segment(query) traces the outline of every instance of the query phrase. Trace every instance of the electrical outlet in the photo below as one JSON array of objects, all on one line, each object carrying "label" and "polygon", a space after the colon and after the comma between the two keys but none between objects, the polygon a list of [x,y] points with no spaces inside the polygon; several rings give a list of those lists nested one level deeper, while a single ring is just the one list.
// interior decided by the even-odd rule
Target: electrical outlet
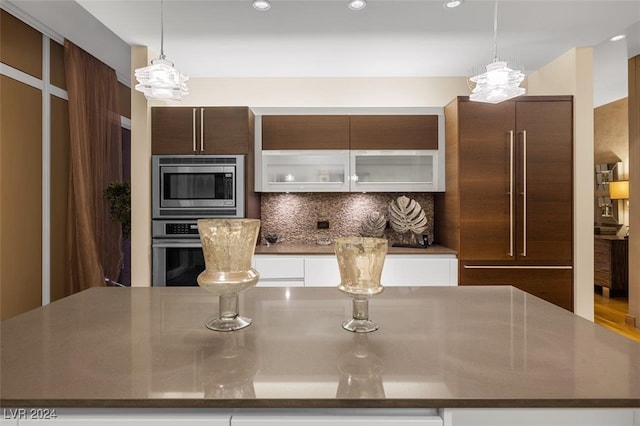
[{"label": "electrical outlet", "polygon": [[329,221],[318,221],[317,224],[317,229],[329,229]]}]

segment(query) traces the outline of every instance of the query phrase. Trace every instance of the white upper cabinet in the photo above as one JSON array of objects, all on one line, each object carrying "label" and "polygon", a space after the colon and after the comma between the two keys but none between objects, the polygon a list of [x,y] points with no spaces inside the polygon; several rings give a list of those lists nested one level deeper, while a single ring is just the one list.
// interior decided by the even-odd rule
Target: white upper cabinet
[{"label": "white upper cabinet", "polygon": [[341,108],[331,109],[313,108],[254,108],[255,118],[255,191],[264,192],[435,192],[445,190],[444,167],[444,108]]},{"label": "white upper cabinet", "polygon": [[262,192],[348,192],[350,188],[349,165],[349,150],[341,150],[327,151],[321,150],[271,150],[262,152]]},{"label": "white upper cabinet", "polygon": [[438,150],[398,150],[362,151],[350,151],[351,191],[368,192],[432,192],[439,191],[438,180]]}]

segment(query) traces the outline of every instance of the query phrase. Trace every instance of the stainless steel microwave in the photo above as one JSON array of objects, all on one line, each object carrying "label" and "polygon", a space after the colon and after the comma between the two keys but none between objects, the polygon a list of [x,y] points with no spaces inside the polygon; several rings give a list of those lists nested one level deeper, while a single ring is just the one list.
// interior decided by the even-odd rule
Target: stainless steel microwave
[{"label": "stainless steel microwave", "polygon": [[210,217],[243,218],[245,213],[244,204],[244,164],[245,160],[243,155],[152,155],[152,219],[179,218],[201,218]]}]

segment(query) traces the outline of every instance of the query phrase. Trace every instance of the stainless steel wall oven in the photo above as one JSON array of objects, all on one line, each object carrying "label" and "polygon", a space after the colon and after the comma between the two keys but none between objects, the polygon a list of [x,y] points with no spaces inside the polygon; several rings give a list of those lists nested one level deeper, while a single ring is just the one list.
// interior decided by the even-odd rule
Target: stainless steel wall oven
[{"label": "stainless steel wall oven", "polygon": [[243,218],[245,214],[244,203],[245,190],[244,169],[244,155],[153,155],[152,160],[152,286],[197,286],[197,277],[205,268],[203,255],[196,222],[197,218]]},{"label": "stainless steel wall oven", "polygon": [[197,277],[205,268],[203,255],[196,220],[154,220],[152,224],[152,234],[153,238],[152,251],[152,264],[153,286],[197,286]]}]

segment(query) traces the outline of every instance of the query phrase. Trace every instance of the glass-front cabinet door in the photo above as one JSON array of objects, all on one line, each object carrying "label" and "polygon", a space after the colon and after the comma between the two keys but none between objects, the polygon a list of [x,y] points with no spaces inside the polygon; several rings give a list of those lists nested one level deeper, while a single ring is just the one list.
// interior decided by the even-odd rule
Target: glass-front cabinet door
[{"label": "glass-front cabinet door", "polygon": [[262,192],[336,192],[349,191],[349,150],[264,150],[262,154]]},{"label": "glass-front cabinet door", "polygon": [[351,151],[351,191],[371,192],[380,191],[402,191],[425,192],[438,191],[438,150],[389,150],[367,151]]}]

